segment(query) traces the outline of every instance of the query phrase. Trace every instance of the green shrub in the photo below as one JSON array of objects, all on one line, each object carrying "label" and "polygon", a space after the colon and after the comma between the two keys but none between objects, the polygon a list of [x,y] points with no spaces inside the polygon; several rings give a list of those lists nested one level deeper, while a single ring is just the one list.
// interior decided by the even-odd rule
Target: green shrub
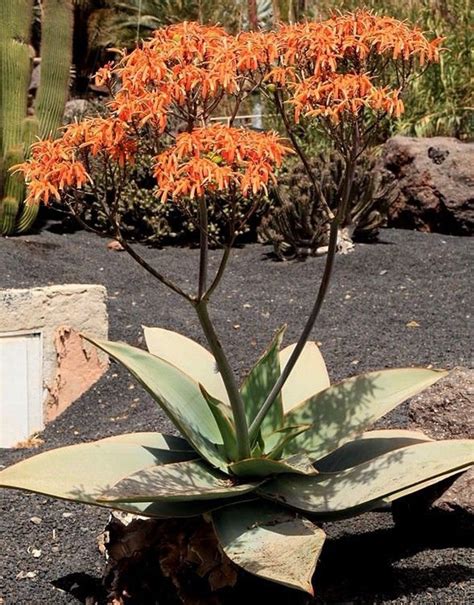
[{"label": "green shrub", "polygon": [[[156,181],[152,175],[153,154],[141,154],[130,173],[118,204],[122,230],[130,240],[145,242],[158,246],[172,243],[185,244],[198,244],[199,238],[197,207],[193,204],[179,205],[172,202],[161,203],[156,194]],[[113,234],[110,224],[99,200],[104,198],[105,183],[99,165],[92,171],[95,186],[93,191],[90,187],[85,190],[84,202],[80,206],[79,217],[93,228]],[[215,246],[228,239],[228,221],[226,217],[231,208],[225,198],[216,197],[209,206],[209,224],[210,244]],[[238,232],[237,243],[257,241],[257,228],[263,215],[266,210],[265,206],[261,206],[248,222],[244,221]],[[243,218],[253,202],[241,197],[238,203],[232,205],[232,211],[236,212],[237,218]],[[112,183],[107,187],[107,197],[111,200],[116,193]]]}]

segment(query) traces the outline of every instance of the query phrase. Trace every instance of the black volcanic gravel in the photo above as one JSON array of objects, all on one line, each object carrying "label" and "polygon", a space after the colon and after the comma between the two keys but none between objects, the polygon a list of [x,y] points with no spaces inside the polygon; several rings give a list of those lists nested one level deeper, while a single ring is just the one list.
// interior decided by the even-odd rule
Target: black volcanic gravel
[{"label": "black volcanic gravel", "polygon": [[[384,230],[379,244],[358,245],[353,253],[338,258],[331,288],[313,336],[320,343],[332,380],[377,368],[431,364],[436,367],[472,366],[470,278],[472,239],[394,230]],[[317,603],[409,603],[466,604],[474,602],[473,558],[468,536],[404,536],[394,529],[389,513],[370,513],[349,521],[324,526],[329,536],[316,575]],[[0,288],[21,288],[70,282],[105,284],[109,293],[110,338],[140,344],[142,324],[171,328],[203,342],[190,306],[155,282],[124,253],[107,250],[105,241],[83,232],[60,236],[44,230],[41,234],[0,240]],[[56,605],[80,602],[74,597],[53,587],[52,581],[77,572],[79,591],[85,577],[93,584],[103,565],[95,541],[109,514],[98,509],[0,489],[0,605]],[[237,250],[211,311],[236,369],[243,374],[257,358],[277,327],[288,322],[287,342],[293,341],[302,327],[324,264],[324,258],[311,259],[303,263],[276,263],[268,256],[269,248],[253,244]],[[138,385],[114,363],[104,377],[40,435],[45,444],[35,450],[0,450],[0,465],[7,465],[44,449],[81,442],[125,432],[145,430],[173,431],[168,421]],[[198,251],[178,248],[159,250],[140,247],[143,255],[170,275],[179,276],[184,287],[195,283]],[[385,420],[386,425],[403,426],[406,418],[403,405]],[[219,253],[213,252],[210,259],[215,263]],[[36,559],[34,549],[42,550]],[[413,320],[417,327],[406,327]]]}]

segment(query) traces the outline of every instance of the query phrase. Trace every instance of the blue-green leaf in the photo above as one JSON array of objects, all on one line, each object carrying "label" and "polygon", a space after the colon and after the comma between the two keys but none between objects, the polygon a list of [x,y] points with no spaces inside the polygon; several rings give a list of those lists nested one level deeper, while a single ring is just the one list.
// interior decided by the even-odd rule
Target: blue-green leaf
[{"label": "blue-green leaf", "polygon": [[101,439],[100,442],[132,443],[134,444],[157,449],[171,450],[175,452],[194,452],[197,458],[197,453],[185,439],[172,435],[165,434],[157,432],[138,432],[136,433],[127,433],[113,436]]},{"label": "blue-green leaf", "polygon": [[125,366],[130,372],[145,388],[165,412],[178,429],[194,448],[212,465],[222,470],[226,470],[226,462],[223,456],[219,453],[217,445],[222,445],[222,439],[219,429],[212,413],[200,390],[199,385],[175,366],[145,351],[125,344],[98,340],[86,338],[91,342]]},{"label": "blue-green leaf", "polygon": [[[245,407],[246,414],[249,425],[251,424],[270,391],[280,375],[280,370],[279,351],[286,327],[284,325],[277,333],[272,342],[268,348],[252,369],[244,381],[240,390]],[[275,400],[262,423],[261,428],[263,436],[281,427],[283,422],[283,412],[281,392]]]},{"label": "blue-green leaf", "polygon": [[318,460],[365,431],[370,425],[404,401],[446,376],[446,372],[416,368],[403,368],[371,372],[347,379],[322,391],[291,410],[285,417],[285,424],[312,424],[311,428],[293,440],[285,447],[284,455],[305,452],[314,460]]},{"label": "blue-green leaf", "polygon": [[203,395],[208,404],[210,409],[213,414],[220,431],[223,441],[222,450],[226,458],[230,461],[237,460],[238,456],[237,438],[235,428],[233,421],[231,407],[216,399],[206,391],[203,385],[199,384],[200,388]]},{"label": "blue-green leaf", "polygon": [[388,429],[386,430],[375,430],[364,433],[358,438],[345,444],[333,452],[321,459],[317,461],[314,465],[320,473],[338,472],[355,466],[389,452],[418,443],[432,441],[429,437],[418,431]]},{"label": "blue-green leaf", "polygon": [[266,454],[267,457],[271,459],[280,459],[285,448],[289,442],[309,429],[312,425],[298,425],[296,426],[289,426],[283,427],[268,436],[266,443],[271,445],[271,447]]},{"label": "blue-green leaf", "polygon": [[294,455],[282,460],[274,460],[264,457],[247,459],[236,462],[229,465],[229,470],[234,474],[240,477],[268,477],[278,474],[286,474],[290,473],[294,474],[313,475],[317,473],[309,458],[303,454],[301,455]]},{"label": "blue-green leaf", "polygon": [[389,498],[393,494],[438,477],[442,478],[448,473],[465,468],[474,463],[474,440],[452,440],[448,441],[430,441],[409,446],[386,453],[350,469],[337,473],[322,473],[312,477],[306,476],[288,475],[278,477],[260,487],[258,491],[262,496],[279,501],[288,506],[314,514],[328,515],[356,509],[360,512],[371,509],[383,499]]},{"label": "blue-green leaf", "polygon": [[237,565],[252,574],[277,583],[313,594],[313,590],[311,581],[325,538],[324,532],[308,520],[300,517],[292,512],[268,502],[256,501],[226,507],[212,513],[212,519],[218,539],[226,555]]},{"label": "blue-green leaf", "polygon": [[[285,383],[282,389],[282,400],[284,413],[286,414],[304,401],[330,386],[330,381],[324,360],[316,343],[312,341],[307,341],[297,361]],[[281,350],[279,355],[281,370],[283,371],[296,345],[292,344]]]},{"label": "blue-green leaf", "polygon": [[143,327],[147,347],[150,353],[170,363],[192,378],[197,383],[202,384],[213,397],[229,405],[228,396],[221,375],[218,370],[215,359],[209,351],[196,342],[176,332],[160,328]]},{"label": "blue-green leaf", "polygon": [[158,501],[179,502],[215,499],[230,498],[252,492],[262,482],[245,483],[239,482],[220,472],[211,468],[201,460],[174,463],[163,466],[153,466],[139,471],[123,478],[112,487],[104,491],[97,499],[103,502],[151,502]]},{"label": "blue-green leaf", "polygon": [[106,490],[113,487],[123,477],[143,469],[192,459],[198,457],[194,451],[174,451],[169,449],[152,447],[157,440],[145,439],[142,445],[137,435],[137,441],[114,441],[114,438],[64,447],[47,451],[26,459],[0,471],[0,486],[25,490],[69,500],[96,504],[99,496]]}]

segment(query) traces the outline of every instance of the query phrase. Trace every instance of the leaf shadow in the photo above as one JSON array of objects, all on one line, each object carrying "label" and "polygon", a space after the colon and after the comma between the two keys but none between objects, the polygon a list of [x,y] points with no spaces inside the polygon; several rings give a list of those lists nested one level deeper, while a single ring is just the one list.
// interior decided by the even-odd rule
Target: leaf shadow
[{"label": "leaf shadow", "polygon": [[[376,529],[370,532],[347,534],[327,540],[314,577],[317,598],[310,603],[367,603],[379,598],[394,600],[410,594],[414,594],[441,589],[451,584],[472,579],[472,570],[468,564],[451,563],[449,554],[425,555],[426,550],[436,551],[456,548],[471,547],[473,538],[464,532],[441,532],[433,531],[416,534],[407,534],[394,527]],[[363,515],[360,519],[364,525],[372,522],[373,517],[387,517],[386,513],[373,513],[369,515]],[[398,566],[399,562],[422,553],[422,557],[409,566]]]}]

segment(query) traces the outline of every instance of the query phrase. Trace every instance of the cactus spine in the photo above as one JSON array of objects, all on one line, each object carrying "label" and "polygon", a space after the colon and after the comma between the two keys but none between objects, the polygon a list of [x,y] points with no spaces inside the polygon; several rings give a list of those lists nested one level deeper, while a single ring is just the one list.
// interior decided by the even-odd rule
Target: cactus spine
[{"label": "cactus spine", "polygon": [[29,44],[33,12],[33,0],[1,0],[0,5],[0,233],[7,235],[24,232],[32,227],[38,212],[38,206],[29,206],[24,203],[25,188],[22,179],[17,175],[8,172],[12,165],[22,162],[27,155],[30,146],[37,136],[53,136],[61,122],[68,91],[72,46],[72,0],[44,0],[42,6],[41,77],[33,116],[28,116],[28,89],[31,72],[31,48]]}]

